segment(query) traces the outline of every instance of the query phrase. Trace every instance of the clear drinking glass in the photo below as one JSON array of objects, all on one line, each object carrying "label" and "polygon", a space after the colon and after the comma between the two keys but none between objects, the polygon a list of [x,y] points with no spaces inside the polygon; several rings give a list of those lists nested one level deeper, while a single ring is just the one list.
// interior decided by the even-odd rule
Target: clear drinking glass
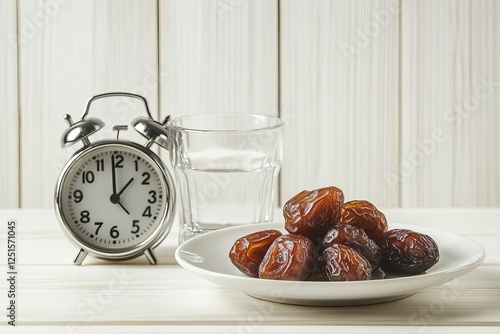
[{"label": "clear drinking glass", "polygon": [[272,221],[275,204],[275,196],[277,177],[281,168],[283,149],[283,121],[278,118],[266,115],[238,113],[226,114],[202,114],[178,117],[169,123],[169,136],[171,144],[170,155],[178,187],[181,209],[180,243],[202,233],[225,227],[246,224]]}]

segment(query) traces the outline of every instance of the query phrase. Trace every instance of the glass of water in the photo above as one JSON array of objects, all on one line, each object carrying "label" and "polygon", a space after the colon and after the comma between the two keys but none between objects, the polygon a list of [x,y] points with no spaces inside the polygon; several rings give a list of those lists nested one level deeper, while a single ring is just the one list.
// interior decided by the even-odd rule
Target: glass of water
[{"label": "glass of water", "polygon": [[246,224],[272,221],[275,205],[275,197],[277,178],[281,167],[283,150],[283,121],[278,118],[266,115],[239,113],[229,113],[225,114],[201,114],[178,117],[169,123],[170,155],[177,183],[181,206],[180,243],[200,234],[225,227]]}]

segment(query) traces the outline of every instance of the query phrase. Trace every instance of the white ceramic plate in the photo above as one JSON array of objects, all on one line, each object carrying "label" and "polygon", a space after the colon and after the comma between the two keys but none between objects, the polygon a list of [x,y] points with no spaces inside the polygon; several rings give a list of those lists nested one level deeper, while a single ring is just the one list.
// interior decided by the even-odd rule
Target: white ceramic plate
[{"label": "white ceramic plate", "polygon": [[266,229],[276,229],[284,232],[283,223],[265,223],[221,229],[191,239],[180,245],[176,250],[175,257],[178,263],[183,267],[223,287],[240,291],[254,297],[275,302],[304,305],[318,305],[333,306],[369,304],[396,300],[410,295],[420,290],[439,285],[472,271],[484,260],[485,251],[479,244],[464,237],[444,231],[423,227],[389,223],[390,228],[405,228],[430,235],[438,245],[440,252],[440,259],[436,265],[431,268],[425,273],[413,276],[385,276],[366,281],[337,282],[317,281],[283,281],[254,278],[244,275],[232,264],[228,256],[230,248],[237,239],[250,233]]}]

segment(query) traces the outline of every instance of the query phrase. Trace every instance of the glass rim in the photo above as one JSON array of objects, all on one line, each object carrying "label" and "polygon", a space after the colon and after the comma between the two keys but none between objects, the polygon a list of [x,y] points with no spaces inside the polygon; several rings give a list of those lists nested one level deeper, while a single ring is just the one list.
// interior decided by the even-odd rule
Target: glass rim
[{"label": "glass rim", "polygon": [[[285,123],[281,118],[274,116],[266,114],[248,113],[203,113],[199,114],[194,114],[179,116],[174,118],[168,123],[168,127],[176,130],[182,132],[210,133],[231,132],[237,133],[238,132],[256,132],[276,129],[282,127]],[[226,116],[237,117],[243,117],[264,118],[268,120],[273,120],[275,124],[264,126],[260,126],[252,128],[228,129],[206,129],[199,127],[191,127],[175,124],[176,121],[181,121],[189,118],[208,117],[214,117],[212,116],[222,117]]]}]

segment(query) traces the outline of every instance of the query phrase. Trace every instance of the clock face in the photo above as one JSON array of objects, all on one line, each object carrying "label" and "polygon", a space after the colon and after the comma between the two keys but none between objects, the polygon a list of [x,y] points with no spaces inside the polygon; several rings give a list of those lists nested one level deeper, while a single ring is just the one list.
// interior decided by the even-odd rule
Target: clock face
[{"label": "clock face", "polygon": [[85,245],[103,252],[118,252],[147,244],[158,234],[158,229],[165,219],[168,206],[168,189],[163,172],[156,162],[139,148],[129,144],[105,144],[85,151],[71,161],[58,184],[58,200],[59,212],[64,223],[71,233],[77,240]]}]

